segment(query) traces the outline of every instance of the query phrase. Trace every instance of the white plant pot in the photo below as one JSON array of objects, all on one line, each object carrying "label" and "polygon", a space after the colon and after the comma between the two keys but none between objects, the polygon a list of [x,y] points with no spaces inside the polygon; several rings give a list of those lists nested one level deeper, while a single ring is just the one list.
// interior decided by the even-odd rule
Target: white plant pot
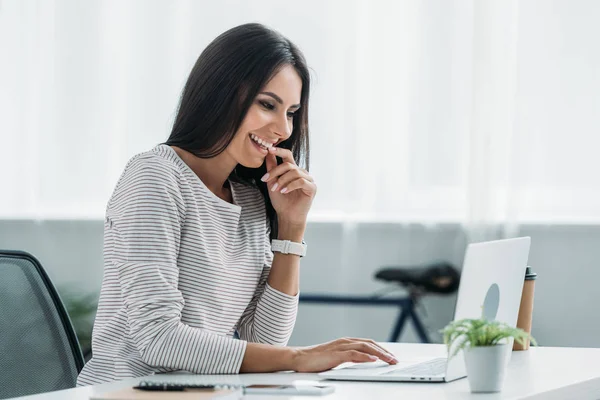
[{"label": "white plant pot", "polygon": [[508,344],[501,344],[492,346],[466,348],[464,352],[468,381],[472,392],[477,393],[482,393],[497,392],[501,391],[504,379],[507,356],[507,353],[510,349]]}]

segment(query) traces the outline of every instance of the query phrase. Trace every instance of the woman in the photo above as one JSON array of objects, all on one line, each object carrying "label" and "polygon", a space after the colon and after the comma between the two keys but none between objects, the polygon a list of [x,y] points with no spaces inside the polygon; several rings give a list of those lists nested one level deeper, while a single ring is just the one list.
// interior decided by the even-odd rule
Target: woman
[{"label": "woman", "polygon": [[[77,381],[82,385],[176,370],[207,374],[293,370],[305,372],[325,371],[345,361],[364,362],[379,359],[396,364],[394,357],[371,340],[345,338],[317,346],[302,348],[286,347],[294,325],[298,306],[300,256],[305,250],[303,239],[307,215],[317,188],[308,172],[297,165],[296,160],[308,162],[308,118],[309,74],[303,55],[287,38],[259,24],[245,24],[219,35],[200,55],[186,83],[173,129],[167,143],[131,158],[118,182],[106,210],[104,252],[105,271],[93,335],[93,358],[86,364]],[[290,253],[275,246],[277,239],[293,242]]]}]

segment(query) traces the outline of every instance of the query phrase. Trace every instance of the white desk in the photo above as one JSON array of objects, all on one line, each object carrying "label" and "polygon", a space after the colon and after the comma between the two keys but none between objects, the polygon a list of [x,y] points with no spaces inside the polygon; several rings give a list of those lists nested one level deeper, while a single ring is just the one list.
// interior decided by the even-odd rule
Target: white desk
[{"label": "white desk", "polygon": [[[245,396],[244,399],[256,399],[260,398],[305,400],[319,398],[330,400],[339,399],[366,399],[371,400],[396,398],[404,400],[423,399],[540,399],[548,400],[561,399],[600,399],[600,348],[558,348],[541,347],[513,353],[502,392],[494,394],[470,394],[467,378],[448,383],[385,383],[326,381],[336,387],[335,393],[322,397],[306,397]],[[195,375],[199,383],[208,382],[247,384],[256,383],[290,383],[296,380],[318,380],[317,374],[281,373],[268,374],[211,375]],[[130,379],[119,382],[72,389],[24,397],[19,399],[38,400],[87,400],[92,393],[106,392],[133,385],[141,379]],[[388,343],[385,346],[399,358],[417,358],[421,356],[445,356],[445,349],[444,345],[429,344],[410,344]],[[169,378],[185,377],[188,381],[191,375],[179,374],[170,374]],[[159,375],[145,378],[150,379],[164,380],[165,376]]]}]

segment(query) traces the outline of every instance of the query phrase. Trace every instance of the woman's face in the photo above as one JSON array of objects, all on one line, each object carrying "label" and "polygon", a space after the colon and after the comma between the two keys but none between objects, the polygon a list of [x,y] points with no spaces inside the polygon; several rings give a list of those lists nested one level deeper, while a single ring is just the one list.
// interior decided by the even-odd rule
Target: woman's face
[{"label": "woman's face", "polygon": [[[300,106],[302,83],[301,79],[295,70],[291,65],[286,65],[266,84],[256,97],[234,138],[225,151],[239,163],[248,168],[259,168],[263,163],[268,152],[264,146],[274,146],[290,137],[293,129],[293,115]],[[257,140],[264,144],[259,144]]]}]

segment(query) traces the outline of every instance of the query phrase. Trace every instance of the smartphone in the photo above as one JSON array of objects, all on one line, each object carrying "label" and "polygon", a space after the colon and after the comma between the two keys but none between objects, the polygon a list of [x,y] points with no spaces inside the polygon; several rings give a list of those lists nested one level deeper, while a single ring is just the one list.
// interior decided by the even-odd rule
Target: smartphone
[{"label": "smartphone", "polygon": [[328,385],[305,385],[283,384],[280,385],[276,384],[258,384],[256,385],[249,385],[244,388],[244,393],[249,395],[254,394],[286,395],[316,395],[318,396],[333,393],[335,388],[334,386]]}]

